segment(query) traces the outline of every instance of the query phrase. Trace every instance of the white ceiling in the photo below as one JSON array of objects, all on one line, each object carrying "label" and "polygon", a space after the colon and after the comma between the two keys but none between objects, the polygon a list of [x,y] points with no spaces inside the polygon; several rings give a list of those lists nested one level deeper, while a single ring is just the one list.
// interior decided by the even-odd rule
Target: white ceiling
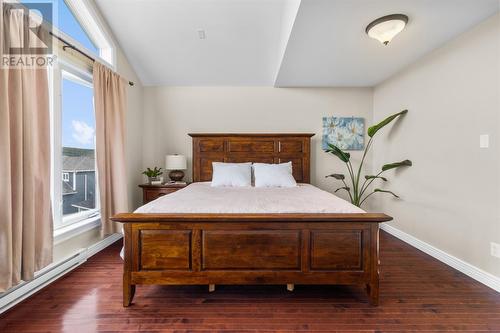
[{"label": "white ceiling", "polygon": [[[211,0],[97,0],[97,4],[144,85],[239,86],[372,86],[382,81],[429,52],[497,12],[499,8],[499,0]],[[404,13],[410,18],[407,28],[386,47],[367,37],[364,31],[367,24],[378,17],[395,13]],[[206,31],[206,39],[200,40],[197,33],[201,29]]]},{"label": "white ceiling", "polygon": [[[280,54],[281,15],[286,11],[287,0],[102,0],[97,3],[132,65],[145,85],[192,85],[196,86],[215,85],[273,85]],[[200,40],[197,33],[201,29],[206,30],[206,39]]]},{"label": "white ceiling", "polygon": [[[299,9],[275,86],[373,86],[394,74],[426,54],[490,16],[499,10],[499,0],[493,0],[307,0],[303,0]],[[410,18],[405,30],[386,47],[366,35],[365,28],[372,21],[382,16],[401,12]]]}]

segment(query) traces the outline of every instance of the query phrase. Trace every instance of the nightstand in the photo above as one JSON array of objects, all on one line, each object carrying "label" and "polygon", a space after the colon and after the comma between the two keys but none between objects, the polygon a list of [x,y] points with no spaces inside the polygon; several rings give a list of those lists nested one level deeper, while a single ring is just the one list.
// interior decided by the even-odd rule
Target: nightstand
[{"label": "nightstand", "polygon": [[170,184],[165,182],[165,184],[157,185],[143,184],[139,185],[143,190],[143,205],[158,198],[161,196],[169,194],[174,192],[187,186],[190,183],[174,183]]}]

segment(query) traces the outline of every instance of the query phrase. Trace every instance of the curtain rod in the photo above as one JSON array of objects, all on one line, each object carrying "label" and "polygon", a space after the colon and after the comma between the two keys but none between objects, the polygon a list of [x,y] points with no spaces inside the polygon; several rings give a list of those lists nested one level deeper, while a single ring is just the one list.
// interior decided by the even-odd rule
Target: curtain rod
[{"label": "curtain rod", "polygon": [[[86,53],[81,50],[71,43],[70,43],[61,37],[54,34],[55,33],[50,32],[50,36],[51,35],[59,40],[66,45],[63,46],[63,48],[64,52],[67,48],[74,50],[87,58],[93,62],[97,61],[92,57]],[[128,81],[128,82],[130,86],[134,86],[134,82],[130,81]]]}]

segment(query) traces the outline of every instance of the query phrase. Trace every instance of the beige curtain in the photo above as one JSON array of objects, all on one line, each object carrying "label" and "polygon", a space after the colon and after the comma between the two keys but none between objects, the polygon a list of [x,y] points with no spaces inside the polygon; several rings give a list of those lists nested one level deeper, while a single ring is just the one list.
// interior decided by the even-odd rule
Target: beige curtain
[{"label": "beige curtain", "polygon": [[[4,291],[24,280],[29,280],[34,277],[34,273],[52,262],[53,230],[50,197],[50,123],[47,68],[24,67],[16,69],[0,69],[0,292]],[[23,30],[21,12],[12,15],[8,5],[2,3],[1,14],[1,41],[3,47],[21,39]]]},{"label": "beige curtain", "polygon": [[96,144],[97,162],[101,208],[102,231],[103,235],[120,232],[121,227],[108,219],[114,214],[128,211],[127,186],[125,152],[125,131],[126,97],[127,81],[102,64],[95,62],[93,70],[94,96],[96,119]]}]

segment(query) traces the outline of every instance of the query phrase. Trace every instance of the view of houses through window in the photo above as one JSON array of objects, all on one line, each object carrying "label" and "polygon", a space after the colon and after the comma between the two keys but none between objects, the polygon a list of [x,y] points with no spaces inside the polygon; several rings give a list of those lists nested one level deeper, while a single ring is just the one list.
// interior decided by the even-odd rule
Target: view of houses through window
[{"label": "view of houses through window", "polygon": [[90,212],[96,209],[96,202],[97,198],[96,189],[95,134],[95,119],[93,101],[93,91],[91,85],[67,73],[63,73],[62,88],[62,164],[61,168],[62,176],[62,207],[63,221],[78,216],[83,212]]}]

